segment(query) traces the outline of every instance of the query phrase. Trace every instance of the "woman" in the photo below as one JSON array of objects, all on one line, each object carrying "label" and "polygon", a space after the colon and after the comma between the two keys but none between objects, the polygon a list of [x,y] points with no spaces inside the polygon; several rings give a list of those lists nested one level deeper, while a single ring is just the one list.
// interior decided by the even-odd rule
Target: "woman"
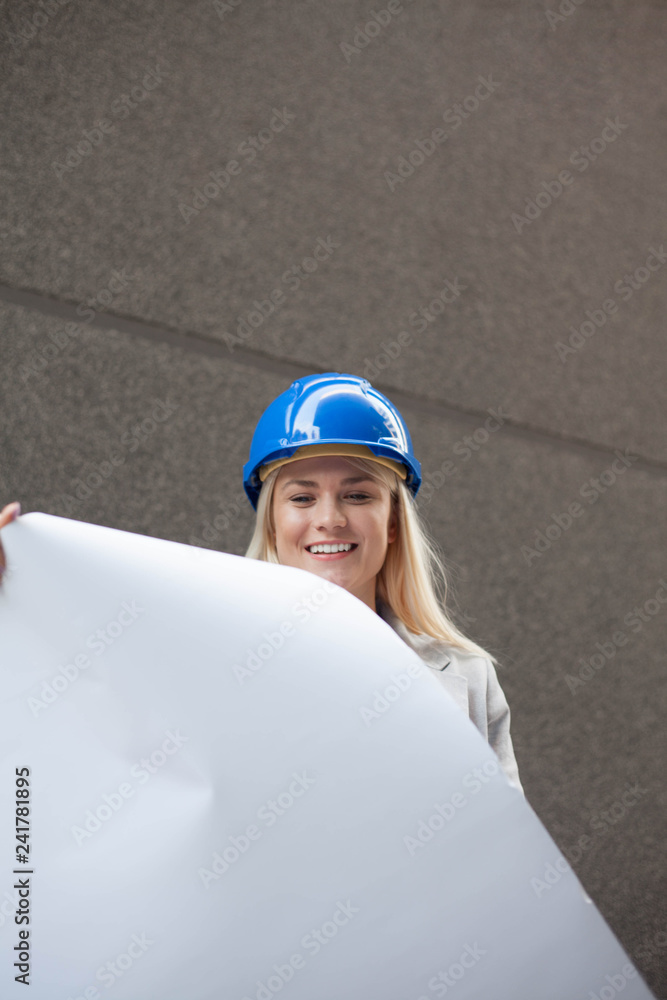
[{"label": "woman", "polygon": [[[510,710],[496,675],[493,657],[459,631],[445,611],[446,583],[444,567],[418,515],[414,500],[421,484],[421,468],[413,453],[409,431],[399,411],[363,377],[329,372],[298,379],[270,405],[257,423],[244,473],[244,489],[257,515],[253,536],[245,556],[304,569],[343,587],[376,612],[424,661],[493,748],[510,782],[523,793],[510,734]],[[21,512],[18,504],[10,504],[0,512],[0,529]],[[0,545],[0,569],[4,561]]]},{"label": "woman", "polygon": [[[385,620],[431,669],[493,748],[510,782],[523,793],[510,734],[510,711],[494,669],[494,658],[458,630],[445,611],[446,581],[444,568],[416,510],[414,500],[421,483],[421,466],[414,456],[409,431],[399,411],[364,378],[331,372],[298,379],[266,409],[256,428],[244,472],[244,488],[257,515],[254,532],[245,556],[305,569],[347,589]],[[442,601],[436,596],[439,582],[443,593]]]}]

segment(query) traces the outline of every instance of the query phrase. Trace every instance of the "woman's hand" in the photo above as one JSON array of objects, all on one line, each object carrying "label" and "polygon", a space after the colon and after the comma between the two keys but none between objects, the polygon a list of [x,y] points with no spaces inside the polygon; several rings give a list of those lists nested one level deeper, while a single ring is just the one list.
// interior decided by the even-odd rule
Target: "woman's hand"
[{"label": "woman's hand", "polygon": [[[0,529],[20,515],[21,509],[19,502],[12,502],[4,507],[0,512]],[[2,576],[6,567],[6,563],[4,551],[0,541],[0,581]]]}]

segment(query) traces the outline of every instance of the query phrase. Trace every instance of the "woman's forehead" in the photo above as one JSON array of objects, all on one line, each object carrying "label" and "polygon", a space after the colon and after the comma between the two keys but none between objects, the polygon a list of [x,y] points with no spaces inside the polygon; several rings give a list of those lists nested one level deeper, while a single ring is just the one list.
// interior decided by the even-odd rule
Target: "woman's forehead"
[{"label": "woman's forehead", "polygon": [[318,456],[311,458],[305,458],[292,461],[282,466],[278,476],[278,482],[295,478],[309,478],[314,479],[318,477],[331,479],[337,477],[343,478],[352,477],[361,479],[370,478],[361,469],[348,458],[344,456]]}]

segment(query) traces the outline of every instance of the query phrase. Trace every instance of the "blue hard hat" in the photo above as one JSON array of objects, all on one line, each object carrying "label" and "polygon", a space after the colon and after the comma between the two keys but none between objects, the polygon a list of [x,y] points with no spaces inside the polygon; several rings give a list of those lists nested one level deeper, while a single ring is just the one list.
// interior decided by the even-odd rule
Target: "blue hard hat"
[{"label": "blue hard hat", "polygon": [[[244,489],[255,511],[264,476],[260,477],[260,468],[281,459],[288,459],[305,446],[347,445],[351,447],[349,453],[355,453],[354,446],[358,446],[360,455],[367,449],[386,464],[393,466],[395,462],[414,498],[421,486],[421,467],[414,455],[411,438],[405,421],[396,407],[364,378],[335,372],[328,372],[297,379],[269,405],[260,418],[252,438],[249,461],[243,467]],[[299,458],[309,457],[306,452],[299,454]],[[322,447],[320,455],[328,450]]]}]

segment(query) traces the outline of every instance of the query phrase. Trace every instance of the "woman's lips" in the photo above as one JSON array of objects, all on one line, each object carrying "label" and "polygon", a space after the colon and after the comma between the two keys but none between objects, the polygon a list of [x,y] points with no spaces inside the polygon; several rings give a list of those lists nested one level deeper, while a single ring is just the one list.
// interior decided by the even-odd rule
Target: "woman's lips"
[{"label": "woman's lips", "polygon": [[305,550],[311,557],[321,561],[330,561],[342,559],[352,554],[358,547],[358,545],[354,545],[350,550],[333,553],[314,553],[307,549]]}]

